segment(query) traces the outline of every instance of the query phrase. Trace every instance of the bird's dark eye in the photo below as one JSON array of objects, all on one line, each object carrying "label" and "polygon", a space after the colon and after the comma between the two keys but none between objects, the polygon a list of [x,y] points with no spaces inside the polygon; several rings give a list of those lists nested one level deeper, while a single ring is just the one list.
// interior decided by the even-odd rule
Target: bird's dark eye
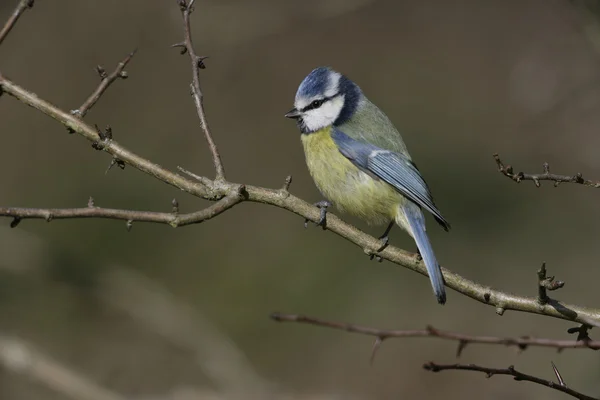
[{"label": "bird's dark eye", "polygon": [[311,108],[317,108],[321,106],[324,102],[323,98],[318,100],[314,100],[311,104]]}]

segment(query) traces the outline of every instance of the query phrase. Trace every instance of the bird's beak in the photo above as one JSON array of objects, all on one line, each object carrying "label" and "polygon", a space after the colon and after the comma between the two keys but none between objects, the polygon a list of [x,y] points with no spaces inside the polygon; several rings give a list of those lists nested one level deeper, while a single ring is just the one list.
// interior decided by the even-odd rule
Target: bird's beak
[{"label": "bird's beak", "polygon": [[295,108],[294,108],[284,115],[286,118],[297,119],[301,117],[301,112]]}]

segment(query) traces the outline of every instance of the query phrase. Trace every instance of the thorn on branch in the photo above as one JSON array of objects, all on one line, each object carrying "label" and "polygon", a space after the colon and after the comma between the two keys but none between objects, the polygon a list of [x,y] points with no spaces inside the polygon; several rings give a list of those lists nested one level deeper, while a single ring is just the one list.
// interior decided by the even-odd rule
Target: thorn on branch
[{"label": "thorn on branch", "polygon": [[564,380],[558,370],[555,364],[551,360],[551,365],[558,381],[561,386],[566,387],[565,381]]},{"label": "thorn on branch", "polygon": [[130,232],[132,228],[133,224],[133,220],[127,220],[126,224],[126,228],[128,232]]},{"label": "thorn on branch", "polygon": [[180,42],[172,45],[171,44],[171,48],[180,48],[180,54],[183,55],[187,53],[187,47],[185,42]]},{"label": "thorn on branch", "polygon": [[537,272],[538,280],[538,295],[537,300],[540,305],[544,305],[548,303],[550,299],[547,294],[547,291],[553,291],[564,287],[565,283],[562,281],[555,281],[555,276],[547,276],[546,263],[544,262],[541,267]]},{"label": "thorn on branch", "polygon": [[465,348],[467,347],[468,343],[466,340],[460,340],[458,344],[457,350],[456,353],[456,358],[460,358]]},{"label": "thorn on branch", "polygon": [[174,198],[172,201],[172,213],[174,214],[178,214],[179,212],[179,204],[177,200],[177,199]]},{"label": "thorn on branch", "polygon": [[373,365],[375,357],[383,342],[386,338],[385,336],[379,336],[377,337],[376,337],[374,342],[372,348],[370,359],[370,365]]},{"label": "thorn on branch", "polygon": [[88,200],[87,207],[90,208],[94,208],[95,206],[95,202],[93,197],[91,195]]},{"label": "thorn on branch", "polygon": [[124,170],[126,165],[124,161],[114,156],[105,172],[105,175],[111,170],[113,166],[117,165],[121,170]]}]

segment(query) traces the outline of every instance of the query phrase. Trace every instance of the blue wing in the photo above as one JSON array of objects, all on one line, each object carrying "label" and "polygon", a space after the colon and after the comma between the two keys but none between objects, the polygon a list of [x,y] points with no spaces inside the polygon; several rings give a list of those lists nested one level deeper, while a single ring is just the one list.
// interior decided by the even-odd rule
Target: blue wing
[{"label": "blue wing", "polygon": [[402,155],[391,151],[382,149],[374,145],[353,139],[338,129],[334,129],[332,137],[340,152],[361,170],[388,183],[410,200],[431,213],[439,224],[446,230],[450,230],[450,225],[445,219],[435,205],[428,187],[413,162]]}]

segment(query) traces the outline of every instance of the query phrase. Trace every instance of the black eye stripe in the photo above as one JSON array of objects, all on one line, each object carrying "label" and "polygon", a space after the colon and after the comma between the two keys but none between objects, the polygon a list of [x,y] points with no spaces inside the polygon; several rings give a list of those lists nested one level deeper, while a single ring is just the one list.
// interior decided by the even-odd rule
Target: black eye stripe
[{"label": "black eye stripe", "polygon": [[339,96],[339,92],[338,94],[320,99],[315,100],[303,108],[302,109],[301,111],[304,112],[314,109],[318,108],[321,106],[326,102],[331,100],[338,96]]}]

